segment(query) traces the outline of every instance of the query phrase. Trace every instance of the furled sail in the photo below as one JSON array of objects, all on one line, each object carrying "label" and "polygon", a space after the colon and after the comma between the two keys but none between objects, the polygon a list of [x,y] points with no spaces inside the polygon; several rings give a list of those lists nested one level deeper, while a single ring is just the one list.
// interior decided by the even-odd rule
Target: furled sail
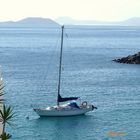
[{"label": "furled sail", "polygon": [[77,100],[79,98],[77,97],[68,97],[62,98],[60,94],[58,94],[58,102],[63,102],[73,100]]}]

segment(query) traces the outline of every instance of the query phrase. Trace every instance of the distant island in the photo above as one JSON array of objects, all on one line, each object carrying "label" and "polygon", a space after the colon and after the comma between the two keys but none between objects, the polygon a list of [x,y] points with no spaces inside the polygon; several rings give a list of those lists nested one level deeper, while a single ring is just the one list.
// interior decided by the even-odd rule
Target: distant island
[{"label": "distant island", "polygon": [[55,20],[55,21],[59,23],[60,24],[65,24],[72,25],[70,24],[75,25],[106,25],[121,26],[140,26],[140,17],[136,17],[128,19],[123,21],[113,22],[100,21],[94,20],[76,20],[69,17],[60,17]]},{"label": "distant island", "polygon": [[126,57],[118,58],[120,59],[114,59],[113,61],[120,63],[133,64],[140,64],[140,52],[137,53],[133,55],[130,55]]},{"label": "distant island", "polygon": [[64,24],[69,25],[97,25],[114,26],[140,26],[140,17],[135,18],[131,18],[127,20],[119,22],[108,22],[92,20],[75,20],[71,18],[67,17],[62,17],[58,18],[55,20],[49,19],[49,18],[33,17],[29,17],[15,22],[14,21],[0,22],[0,27],[61,27],[59,26]]},{"label": "distant island", "polygon": [[11,21],[4,22],[0,22],[0,27],[60,27],[60,25],[56,22],[48,18],[33,17],[28,17],[30,18],[26,18],[18,21],[17,22]]}]

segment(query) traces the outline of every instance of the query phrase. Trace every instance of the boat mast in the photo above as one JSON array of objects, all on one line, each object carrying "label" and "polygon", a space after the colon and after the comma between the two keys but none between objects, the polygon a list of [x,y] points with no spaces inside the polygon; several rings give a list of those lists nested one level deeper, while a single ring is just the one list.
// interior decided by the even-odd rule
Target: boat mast
[{"label": "boat mast", "polygon": [[60,94],[61,78],[61,74],[62,66],[62,58],[63,44],[63,37],[64,25],[60,28],[62,28],[61,41],[61,48],[60,53],[59,66],[59,73],[58,86],[58,93],[57,100],[57,104],[59,107],[59,103],[58,98]]}]

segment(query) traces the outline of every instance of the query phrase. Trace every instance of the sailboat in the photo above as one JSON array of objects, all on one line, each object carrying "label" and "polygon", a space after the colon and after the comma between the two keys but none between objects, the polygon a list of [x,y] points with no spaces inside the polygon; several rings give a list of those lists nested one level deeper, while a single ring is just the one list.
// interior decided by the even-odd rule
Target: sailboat
[{"label": "sailboat", "polygon": [[[86,113],[90,111],[94,111],[92,110],[96,109],[98,108],[91,104],[90,104],[86,101],[85,101],[78,105],[75,101],[79,98],[77,97],[64,97],[66,98],[61,97],[60,93],[61,83],[61,78],[62,62],[63,46],[63,38],[64,30],[64,26],[62,26],[61,41],[60,57],[59,62],[59,69],[58,84],[57,101],[57,105],[44,108],[33,108],[34,111],[41,117],[48,117],[63,116],[61,117],[66,116],[72,116],[81,115]],[[66,101],[71,101],[71,102],[63,104],[59,104],[62,102],[68,102]]]}]

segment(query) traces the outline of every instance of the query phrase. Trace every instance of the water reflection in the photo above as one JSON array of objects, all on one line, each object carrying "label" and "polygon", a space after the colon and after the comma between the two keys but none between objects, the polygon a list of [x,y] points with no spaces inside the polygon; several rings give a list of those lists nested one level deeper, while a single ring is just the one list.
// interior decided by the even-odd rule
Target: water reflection
[{"label": "water reflection", "polygon": [[38,133],[39,134],[43,135],[50,139],[54,140],[71,139],[77,139],[81,138],[83,139],[86,135],[84,134],[88,134],[85,132],[88,131],[89,133],[91,126],[89,125],[93,125],[90,123],[93,122],[94,118],[93,116],[87,115],[83,115],[81,116],[62,117],[42,117],[36,120],[35,122],[35,126]]}]

